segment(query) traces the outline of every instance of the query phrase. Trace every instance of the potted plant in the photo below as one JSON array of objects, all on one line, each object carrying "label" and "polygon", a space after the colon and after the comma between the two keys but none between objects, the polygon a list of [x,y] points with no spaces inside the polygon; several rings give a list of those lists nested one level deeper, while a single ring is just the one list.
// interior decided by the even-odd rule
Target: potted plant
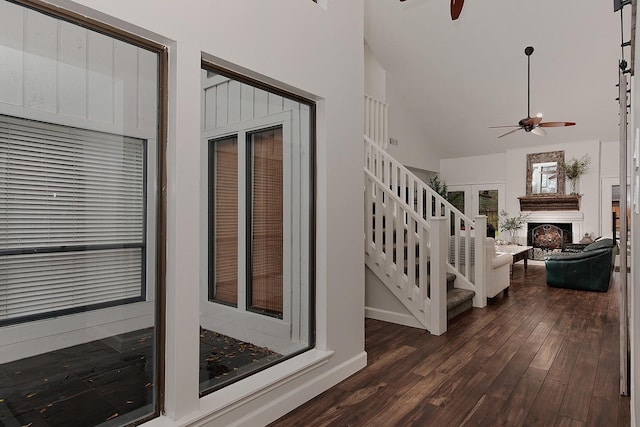
[{"label": "potted plant", "polygon": [[517,231],[523,228],[529,215],[520,212],[517,216],[510,216],[508,212],[502,209],[499,216],[499,227],[500,231],[505,231],[509,233],[509,243],[516,243],[515,239],[515,235]]},{"label": "potted plant", "polygon": [[[427,183],[427,185],[447,201],[447,194],[448,194],[446,182],[440,178],[437,174],[430,177]],[[432,205],[431,197],[428,198],[429,202],[432,206],[431,211],[431,215],[435,216],[436,212],[435,211],[437,203]],[[442,206],[440,214],[442,216],[444,216],[444,206]]]},{"label": "potted plant", "polygon": [[591,160],[588,154],[586,154],[579,159],[573,158],[567,162],[563,161],[559,162],[559,168],[564,171],[567,179],[569,179],[571,186],[571,194],[577,194],[576,189],[577,180],[583,175],[589,172],[590,168],[590,162]]},{"label": "potted plant", "polygon": [[447,198],[447,186],[445,181],[440,179],[440,178],[437,174],[431,176],[427,184],[432,189],[446,200]]}]

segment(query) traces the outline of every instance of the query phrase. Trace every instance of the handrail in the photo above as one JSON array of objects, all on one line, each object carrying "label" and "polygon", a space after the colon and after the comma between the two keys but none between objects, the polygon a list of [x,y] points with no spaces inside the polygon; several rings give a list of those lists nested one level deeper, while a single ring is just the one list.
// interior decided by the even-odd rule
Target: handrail
[{"label": "handrail", "polygon": [[[449,271],[456,274],[460,279],[458,286],[476,291],[478,297],[474,301],[474,305],[483,306],[487,303],[481,299],[483,292],[478,292],[475,285],[478,280],[482,281],[483,271],[479,274],[475,274],[474,265],[477,251],[482,249],[483,245],[479,245],[472,251],[471,245],[464,242],[474,242],[472,230],[477,229],[478,225],[474,220],[466,216],[383,149],[370,138],[364,135],[364,169],[373,176],[386,188],[390,189],[398,197],[403,200],[404,206],[408,207],[408,211],[420,216],[429,223],[432,218],[445,217],[449,231],[447,266]],[[485,232],[480,233],[484,236]]]},{"label": "handrail", "polygon": [[[387,152],[388,134],[388,105],[365,95],[364,169],[365,175],[365,259],[368,266],[426,329],[438,335],[446,331],[446,272],[456,273],[456,287],[473,290],[475,294],[473,305],[480,308],[486,305],[486,273],[484,243],[486,216],[478,216],[475,220],[466,216]],[[482,229],[477,244],[473,231]]]}]

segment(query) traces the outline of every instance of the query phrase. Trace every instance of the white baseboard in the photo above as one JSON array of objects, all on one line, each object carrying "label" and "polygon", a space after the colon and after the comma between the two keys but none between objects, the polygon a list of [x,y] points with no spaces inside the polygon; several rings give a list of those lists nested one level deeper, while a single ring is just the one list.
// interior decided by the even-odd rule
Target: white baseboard
[{"label": "white baseboard", "polygon": [[420,322],[412,316],[408,314],[394,312],[386,310],[369,307],[365,307],[365,317],[373,319],[397,324],[405,326],[413,327],[421,329],[424,329]]},{"label": "white baseboard", "polygon": [[269,404],[261,407],[229,425],[235,427],[247,427],[264,426],[274,421],[332,387],[367,366],[367,352],[363,352],[341,364],[317,376],[300,386],[287,392],[276,399],[272,400]]}]

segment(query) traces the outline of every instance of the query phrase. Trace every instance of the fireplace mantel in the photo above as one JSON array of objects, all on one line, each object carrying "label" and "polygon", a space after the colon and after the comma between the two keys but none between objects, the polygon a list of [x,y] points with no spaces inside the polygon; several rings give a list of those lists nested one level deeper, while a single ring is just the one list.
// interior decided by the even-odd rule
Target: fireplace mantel
[{"label": "fireplace mantel", "polygon": [[580,207],[580,195],[557,195],[534,195],[517,197],[520,201],[520,211],[579,211]]}]

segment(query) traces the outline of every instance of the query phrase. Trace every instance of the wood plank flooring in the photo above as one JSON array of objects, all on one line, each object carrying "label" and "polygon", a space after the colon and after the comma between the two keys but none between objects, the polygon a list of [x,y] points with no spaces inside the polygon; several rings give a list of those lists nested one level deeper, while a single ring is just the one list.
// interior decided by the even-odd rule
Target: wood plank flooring
[{"label": "wood plank flooring", "polygon": [[516,263],[508,297],[499,296],[486,309],[475,309],[451,321],[447,333],[437,338],[421,330],[368,319],[365,332],[369,366],[275,422],[271,426],[585,426],[630,426],[629,398],[619,395],[619,336],[617,279],[606,294],[546,287],[545,265],[529,265],[525,272],[523,265]]}]

